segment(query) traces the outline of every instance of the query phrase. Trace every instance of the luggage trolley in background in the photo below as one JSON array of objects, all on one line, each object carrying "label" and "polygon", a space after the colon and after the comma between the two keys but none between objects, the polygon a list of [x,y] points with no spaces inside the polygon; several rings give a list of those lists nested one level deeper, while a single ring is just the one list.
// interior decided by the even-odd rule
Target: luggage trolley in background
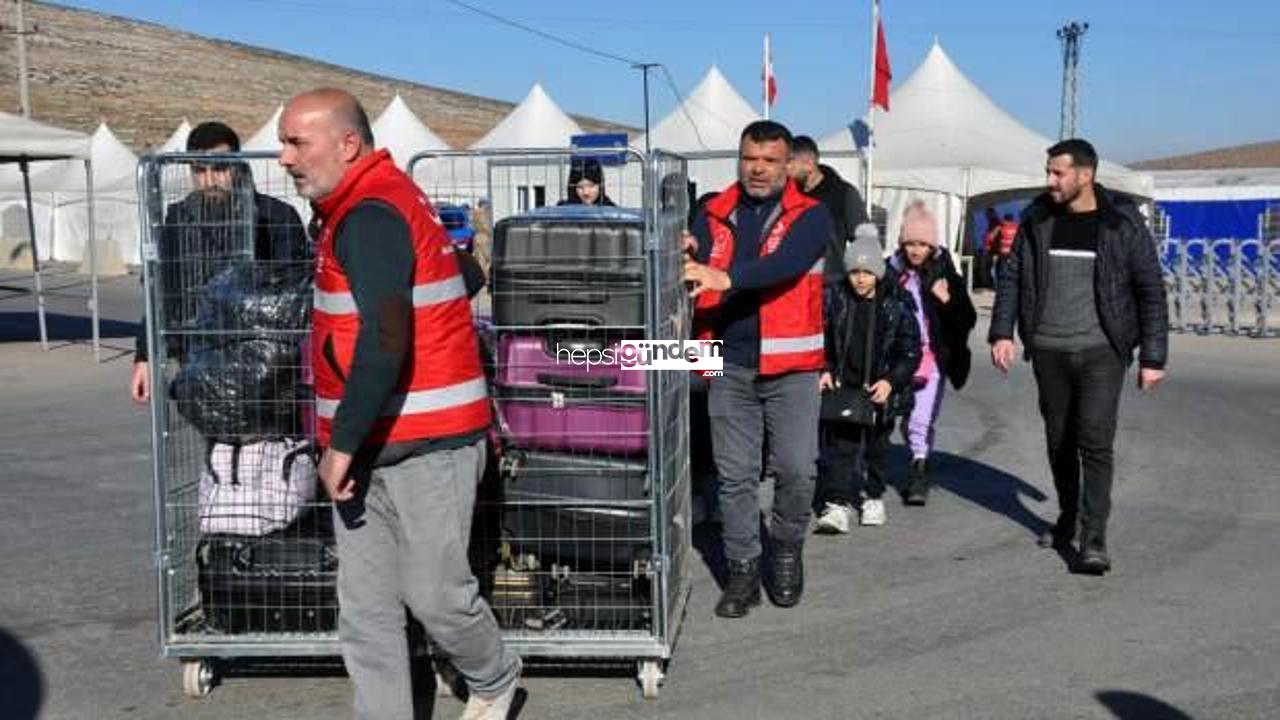
[{"label": "luggage trolley in background", "polygon": [[[682,278],[681,234],[687,220],[688,194],[684,159],[600,148],[423,153],[409,161],[410,173],[433,201],[467,207],[485,228],[476,232],[476,252],[489,257],[489,291],[474,302],[495,408],[498,451],[478,502],[472,545],[474,567],[510,646],[524,657],[635,662],[644,697],[655,697],[677,638],[689,591],[691,562],[688,423],[689,373],[622,370],[616,354],[622,340],[688,338],[688,301]],[[551,207],[566,197],[573,164],[599,163],[606,193],[619,207]]]},{"label": "luggage trolley in background", "polygon": [[312,393],[307,346],[312,292],[313,254],[305,230],[308,208],[270,154],[175,154],[144,157],[139,164],[143,270],[151,381],[160,644],[165,655],[182,659],[184,690],[193,697],[207,694],[215,682],[218,658],[340,655],[336,634],[336,560],[329,506],[317,487]]}]

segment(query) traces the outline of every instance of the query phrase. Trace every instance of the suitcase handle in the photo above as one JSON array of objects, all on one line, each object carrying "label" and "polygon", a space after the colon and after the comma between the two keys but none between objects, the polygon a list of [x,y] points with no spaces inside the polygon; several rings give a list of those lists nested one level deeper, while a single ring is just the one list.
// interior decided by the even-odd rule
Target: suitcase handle
[{"label": "suitcase handle", "polygon": [[546,305],[568,304],[572,305],[585,304],[607,304],[609,294],[600,292],[582,292],[573,294],[553,293],[532,293],[527,296],[529,302],[533,304]]},{"label": "suitcase handle", "polygon": [[[337,557],[335,551],[318,540],[284,541],[269,541],[246,544],[236,550],[235,557],[236,568],[243,572],[254,570],[271,569],[283,575],[304,574],[315,572],[330,572],[337,569]],[[289,543],[294,546],[290,550],[282,550],[280,544]]]},{"label": "suitcase handle", "polygon": [[604,389],[614,387],[618,382],[617,377],[607,376],[581,377],[561,375],[549,373],[537,373],[537,382],[544,385],[574,388],[581,388]]}]

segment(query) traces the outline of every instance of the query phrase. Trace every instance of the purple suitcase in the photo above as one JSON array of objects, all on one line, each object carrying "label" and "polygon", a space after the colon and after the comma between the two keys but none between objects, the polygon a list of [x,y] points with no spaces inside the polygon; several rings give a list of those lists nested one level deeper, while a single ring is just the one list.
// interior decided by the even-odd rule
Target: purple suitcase
[{"label": "purple suitcase", "polygon": [[[551,336],[503,334],[498,345],[498,366],[495,383],[500,387],[528,389],[591,389],[613,393],[643,396],[646,389],[646,373],[638,370],[623,370],[620,364],[604,365],[570,364],[568,354],[575,351],[580,359],[584,351],[595,353],[607,349],[603,343],[589,339]],[[616,355],[618,346],[616,342],[611,347]]]},{"label": "purple suitcase", "polygon": [[520,448],[629,455],[646,453],[649,428],[644,395],[609,393],[596,389],[565,388],[556,390],[511,388],[499,386],[495,391],[499,430],[507,443]]}]

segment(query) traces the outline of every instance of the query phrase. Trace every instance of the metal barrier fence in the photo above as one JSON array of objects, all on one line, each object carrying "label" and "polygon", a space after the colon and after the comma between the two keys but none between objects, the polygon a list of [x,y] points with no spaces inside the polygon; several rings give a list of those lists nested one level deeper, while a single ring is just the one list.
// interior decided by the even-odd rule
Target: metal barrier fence
[{"label": "metal barrier fence", "polygon": [[1280,239],[1174,239],[1163,240],[1160,257],[1169,304],[1170,326],[1173,331],[1257,337],[1273,337],[1280,333],[1280,301]]}]

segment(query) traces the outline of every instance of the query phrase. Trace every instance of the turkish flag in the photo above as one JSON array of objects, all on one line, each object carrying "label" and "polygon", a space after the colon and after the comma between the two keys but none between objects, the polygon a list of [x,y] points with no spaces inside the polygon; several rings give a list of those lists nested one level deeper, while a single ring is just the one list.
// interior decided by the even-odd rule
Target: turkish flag
[{"label": "turkish flag", "polygon": [[892,74],[889,62],[882,20],[878,20],[875,55],[875,80],[872,99],[873,106],[878,105],[888,112],[889,108],[890,85]]},{"label": "turkish flag", "polygon": [[769,107],[774,104],[777,94],[777,84],[773,69],[771,48],[766,37],[763,74],[765,102]]}]

